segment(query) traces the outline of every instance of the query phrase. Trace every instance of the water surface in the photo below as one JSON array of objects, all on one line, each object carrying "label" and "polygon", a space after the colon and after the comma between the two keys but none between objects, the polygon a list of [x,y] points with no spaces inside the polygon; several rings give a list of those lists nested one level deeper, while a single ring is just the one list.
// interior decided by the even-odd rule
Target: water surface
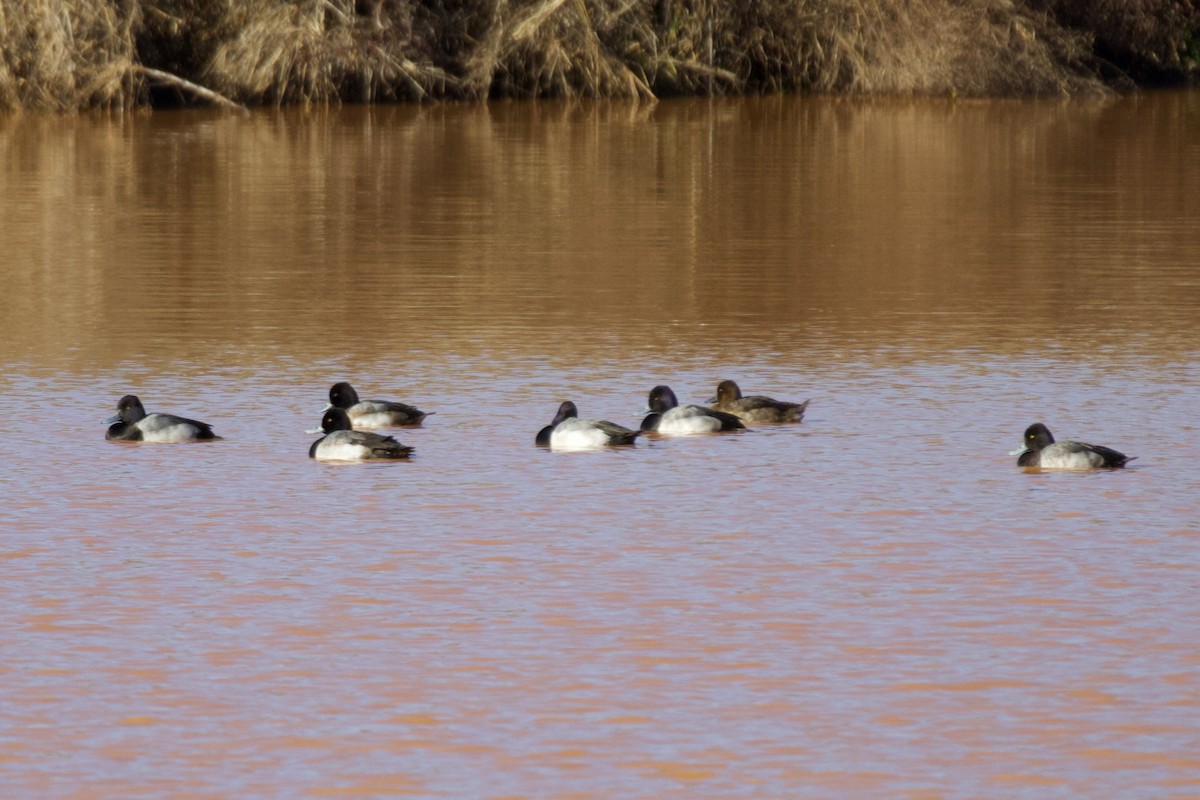
[{"label": "water surface", "polygon": [[[1200,794],[1200,525],[1197,328],[1200,312],[1200,94],[1167,92],[1101,102],[852,102],[805,98],[667,102],[653,106],[508,103],[225,115],[200,112],[0,120],[3,344],[0,540],[0,776],[12,797],[633,797],[1184,798]],[[532,446],[563,398],[588,415],[634,425],[655,383],[700,402],[726,377],[752,392],[813,401],[804,423],[720,436],[650,441],[617,452],[556,454]],[[305,458],[329,385],[338,380],[436,412],[422,428],[394,432],[417,456],[399,465],[325,465]],[[1124,471],[1078,474],[1023,473],[1008,453],[1037,419],[1063,437],[1084,437],[1139,457]],[[212,421],[223,442],[162,446],[105,443],[101,421],[128,392],[148,407]]]}]

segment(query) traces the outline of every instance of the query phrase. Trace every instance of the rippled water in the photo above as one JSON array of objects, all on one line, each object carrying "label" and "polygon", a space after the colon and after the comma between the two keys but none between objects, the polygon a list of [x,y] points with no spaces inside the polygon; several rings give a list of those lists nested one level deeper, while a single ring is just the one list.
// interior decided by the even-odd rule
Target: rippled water
[{"label": "rippled water", "polygon": [[[662,103],[655,107],[505,104],[218,116],[196,113],[0,120],[0,202],[5,426],[0,516],[0,777],[10,797],[627,797],[1184,798],[1200,794],[1200,435],[1196,424],[1200,306],[1200,95],[1183,92],[1088,103],[845,102],[788,98]],[[720,436],[648,441],[616,452],[559,454],[533,447],[533,435],[568,398],[587,416],[636,424],[651,386],[668,382],[686,401],[706,400],[722,377],[782,399],[813,399],[804,423]],[[367,396],[402,400],[436,412],[422,428],[394,432],[417,453],[407,464],[330,465],[305,458],[330,383],[347,378]],[[1034,421],[1139,456],[1127,470],[1079,474],[1021,472],[1009,453]],[[208,420],[225,440],[191,446],[106,443],[102,421],[130,391],[155,409]]]}]

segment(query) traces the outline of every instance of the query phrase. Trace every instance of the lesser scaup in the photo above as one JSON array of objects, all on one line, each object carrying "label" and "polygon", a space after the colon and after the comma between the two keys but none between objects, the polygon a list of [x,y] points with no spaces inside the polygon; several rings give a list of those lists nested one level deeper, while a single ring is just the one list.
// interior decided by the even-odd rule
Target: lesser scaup
[{"label": "lesser scaup", "polygon": [[395,402],[371,400],[361,401],[354,387],[346,382],[340,382],[333,385],[329,392],[330,407],[342,409],[346,411],[354,428],[361,429],[414,426],[420,425],[428,414],[410,405]]},{"label": "lesser scaup", "polygon": [[1045,469],[1074,469],[1119,468],[1134,458],[1108,447],[1073,441],[1057,442],[1047,427],[1039,421],[1026,429],[1022,448],[1011,454],[1019,454],[1017,465],[1024,467],[1039,467]]},{"label": "lesser scaup", "polygon": [[605,420],[587,420],[579,419],[576,405],[570,401],[565,401],[560,406],[551,424],[543,428],[536,436],[536,444],[549,447],[553,450],[590,450],[611,446],[632,445],[641,432],[629,429]]},{"label": "lesser scaup", "polygon": [[641,425],[641,430],[655,432],[661,435],[684,435],[743,429],[745,427],[739,418],[731,414],[696,405],[679,405],[675,394],[668,386],[658,385],[651,390],[649,396],[649,408],[651,413],[645,417]]},{"label": "lesser scaup", "polygon": [[414,448],[403,445],[390,436],[364,431],[353,430],[349,416],[342,408],[332,408],[324,413],[321,427],[325,435],[311,444],[308,457],[320,460],[392,460],[408,458]]},{"label": "lesser scaup", "polygon": [[743,396],[737,383],[732,380],[724,380],[718,385],[716,396],[709,401],[713,409],[733,414],[745,422],[762,423],[801,422],[809,401],[797,403],[780,401],[762,395]]},{"label": "lesser scaup", "polygon": [[176,442],[221,439],[213,433],[210,424],[169,414],[159,413],[147,414],[139,398],[133,395],[126,395],[117,403],[117,413],[104,421],[110,425],[106,433],[107,440],[171,443]]}]

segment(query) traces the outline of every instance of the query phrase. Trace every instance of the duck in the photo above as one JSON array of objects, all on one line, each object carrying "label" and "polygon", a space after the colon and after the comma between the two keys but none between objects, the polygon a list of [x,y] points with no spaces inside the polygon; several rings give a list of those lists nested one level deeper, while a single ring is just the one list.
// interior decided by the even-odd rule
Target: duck
[{"label": "duck", "polygon": [[123,441],[136,441],[166,443],[221,439],[213,431],[210,424],[166,413],[147,413],[137,395],[126,395],[119,400],[116,414],[103,421],[110,426],[106,433],[106,440]]},{"label": "duck", "polygon": [[400,443],[392,437],[372,432],[353,430],[349,415],[341,408],[331,408],[325,412],[322,419],[321,428],[325,435],[311,444],[308,457],[318,460],[335,461],[390,460],[407,459],[415,449]]},{"label": "duck", "polygon": [[773,423],[800,422],[810,401],[806,400],[801,403],[784,402],[762,395],[743,396],[738,384],[732,380],[723,380],[718,385],[715,397],[708,401],[713,409],[733,414],[744,422],[753,423]]},{"label": "duck", "polygon": [[696,405],[680,405],[673,390],[665,385],[657,385],[649,392],[649,406],[650,412],[641,423],[641,430],[645,432],[655,432],[663,436],[685,435],[745,429],[744,423],[733,414]]},{"label": "duck", "polygon": [[369,429],[389,427],[411,427],[421,425],[428,414],[410,405],[395,402],[371,400],[361,401],[354,387],[349,382],[337,382],[329,390],[329,405],[323,411],[338,407],[346,411],[354,429]]},{"label": "duck", "polygon": [[1048,469],[1075,469],[1120,468],[1135,458],[1108,447],[1073,441],[1056,441],[1048,427],[1039,421],[1031,425],[1025,431],[1022,447],[1011,454],[1018,455],[1018,466]]},{"label": "duck", "polygon": [[589,420],[579,419],[576,403],[569,401],[563,401],[560,406],[551,424],[541,429],[534,440],[538,446],[546,446],[553,450],[567,451],[590,450],[613,446],[632,445],[641,433],[605,420]]}]

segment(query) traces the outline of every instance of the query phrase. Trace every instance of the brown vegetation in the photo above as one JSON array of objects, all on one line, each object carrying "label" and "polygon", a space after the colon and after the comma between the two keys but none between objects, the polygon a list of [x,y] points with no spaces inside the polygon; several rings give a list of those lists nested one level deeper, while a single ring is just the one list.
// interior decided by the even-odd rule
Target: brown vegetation
[{"label": "brown vegetation", "polygon": [[134,15],[103,2],[64,3],[45,0],[0,0],[0,107],[69,110],[93,106],[122,106],[134,99]]},{"label": "brown vegetation", "polygon": [[202,86],[246,104],[540,96],[645,97],[678,94],[789,90],[860,94],[993,95],[1072,95],[1140,82],[1189,80],[1200,73],[1200,4],[1193,0],[1135,0],[1097,5],[1076,0],[539,0],[238,0],[0,0],[0,108],[59,109],[213,99]]}]

